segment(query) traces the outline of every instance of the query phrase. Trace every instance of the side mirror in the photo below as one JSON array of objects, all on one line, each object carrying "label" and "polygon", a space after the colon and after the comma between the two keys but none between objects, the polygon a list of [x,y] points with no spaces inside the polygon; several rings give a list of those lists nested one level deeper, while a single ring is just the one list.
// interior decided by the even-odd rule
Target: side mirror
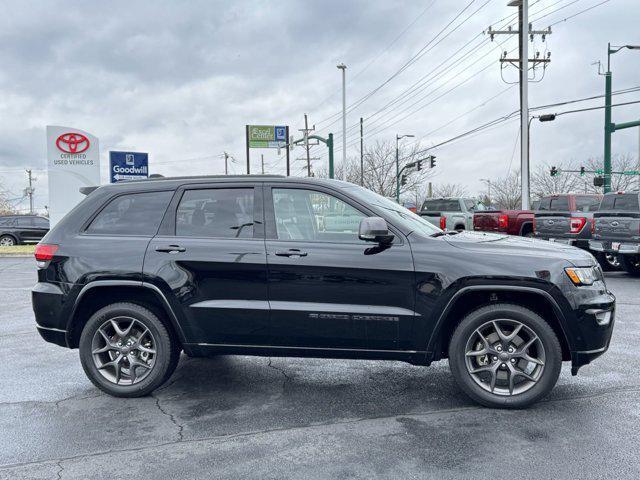
[{"label": "side mirror", "polygon": [[361,220],[359,227],[359,239],[366,241],[376,242],[382,244],[388,244],[392,242],[395,236],[389,232],[387,221],[380,217],[368,217]]}]

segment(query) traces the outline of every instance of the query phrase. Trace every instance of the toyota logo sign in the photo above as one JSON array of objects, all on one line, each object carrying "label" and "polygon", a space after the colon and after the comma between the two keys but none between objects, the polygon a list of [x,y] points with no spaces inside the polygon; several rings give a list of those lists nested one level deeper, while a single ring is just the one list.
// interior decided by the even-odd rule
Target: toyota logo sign
[{"label": "toyota logo sign", "polygon": [[89,149],[90,145],[89,139],[85,135],[78,133],[64,133],[57,138],[56,143],[57,148],[65,153],[74,154],[79,154],[84,152]]}]

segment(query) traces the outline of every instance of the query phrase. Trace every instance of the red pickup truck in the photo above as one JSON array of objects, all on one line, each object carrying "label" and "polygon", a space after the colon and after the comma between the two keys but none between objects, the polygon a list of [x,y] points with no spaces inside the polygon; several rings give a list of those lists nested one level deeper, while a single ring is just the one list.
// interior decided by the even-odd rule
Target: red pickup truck
[{"label": "red pickup truck", "polygon": [[489,210],[475,213],[473,217],[473,226],[475,231],[498,232],[511,235],[532,237],[534,232],[533,227],[534,212],[530,210]]}]

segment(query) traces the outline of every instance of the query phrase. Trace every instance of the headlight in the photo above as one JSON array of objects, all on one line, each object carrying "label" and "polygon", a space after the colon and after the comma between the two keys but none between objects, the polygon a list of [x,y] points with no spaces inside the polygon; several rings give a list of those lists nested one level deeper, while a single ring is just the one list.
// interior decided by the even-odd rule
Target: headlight
[{"label": "headlight", "polygon": [[567,274],[573,283],[577,286],[585,286],[592,285],[596,281],[600,280],[601,278],[600,270],[596,267],[583,267],[579,268],[572,267],[568,268],[564,268]]}]

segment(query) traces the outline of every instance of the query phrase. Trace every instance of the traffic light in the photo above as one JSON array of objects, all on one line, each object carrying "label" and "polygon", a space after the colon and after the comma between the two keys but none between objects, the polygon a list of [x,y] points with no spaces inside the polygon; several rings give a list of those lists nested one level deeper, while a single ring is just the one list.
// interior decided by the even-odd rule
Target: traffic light
[{"label": "traffic light", "polygon": [[597,187],[603,187],[604,185],[604,177],[600,176],[596,176],[593,180],[593,185]]},{"label": "traffic light", "polygon": [[407,176],[404,174],[402,174],[401,177],[401,186],[402,186],[406,185],[407,181]]},{"label": "traffic light", "polygon": [[553,177],[558,175],[558,171],[556,167],[554,166],[552,166],[550,171],[550,175]]},{"label": "traffic light", "polygon": [[419,171],[422,169],[422,160],[418,160],[416,166],[416,170]]},{"label": "traffic light", "polygon": [[581,166],[580,169],[580,175],[583,176],[585,175],[585,167]]},{"label": "traffic light", "polygon": [[432,155],[429,157],[430,167],[431,168],[435,168],[436,164],[436,157]]}]

